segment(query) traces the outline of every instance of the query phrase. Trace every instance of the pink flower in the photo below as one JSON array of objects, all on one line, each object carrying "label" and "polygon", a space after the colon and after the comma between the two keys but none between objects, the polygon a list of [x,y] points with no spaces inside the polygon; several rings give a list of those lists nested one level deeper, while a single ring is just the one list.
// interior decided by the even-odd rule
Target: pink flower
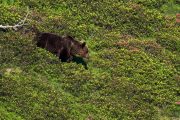
[{"label": "pink flower", "polygon": [[180,105],[180,101],[176,102],[175,103],[175,104]]}]

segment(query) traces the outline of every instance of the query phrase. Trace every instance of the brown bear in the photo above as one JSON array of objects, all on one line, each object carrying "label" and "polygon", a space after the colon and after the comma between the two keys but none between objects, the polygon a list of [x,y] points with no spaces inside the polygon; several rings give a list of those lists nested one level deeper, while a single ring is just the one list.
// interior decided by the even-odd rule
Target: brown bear
[{"label": "brown bear", "polygon": [[62,37],[51,33],[37,32],[35,39],[37,42],[37,46],[45,49],[51,52],[52,53],[57,55],[61,61],[65,61],[70,62],[73,58],[73,56],[78,55],[81,57],[86,58],[90,57],[89,56],[88,53],[88,49],[85,42],[82,43],[74,39],[73,37],[69,36]]}]

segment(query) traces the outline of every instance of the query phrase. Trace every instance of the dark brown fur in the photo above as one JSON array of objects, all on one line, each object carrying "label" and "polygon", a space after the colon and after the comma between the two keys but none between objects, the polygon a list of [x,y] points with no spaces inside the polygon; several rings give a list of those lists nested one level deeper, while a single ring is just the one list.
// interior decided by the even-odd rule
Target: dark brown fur
[{"label": "dark brown fur", "polygon": [[45,49],[49,51],[54,54],[55,54],[63,61],[71,61],[73,57],[73,56],[78,55],[84,58],[88,58],[88,48],[86,46],[86,42],[82,43],[76,40],[70,36],[63,37],[50,33],[41,33],[39,31],[35,38],[37,42],[37,46]]}]

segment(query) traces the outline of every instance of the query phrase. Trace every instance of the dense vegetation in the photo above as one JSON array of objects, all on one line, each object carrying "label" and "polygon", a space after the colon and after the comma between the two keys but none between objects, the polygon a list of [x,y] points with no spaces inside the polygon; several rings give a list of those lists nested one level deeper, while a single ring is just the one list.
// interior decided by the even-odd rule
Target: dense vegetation
[{"label": "dense vegetation", "polygon": [[[28,16],[27,25],[18,31],[10,30],[0,30],[0,119],[5,120],[31,120],[36,119],[41,120],[61,120],[71,119],[76,120],[94,119],[97,120],[114,120],[118,119],[131,120],[159,120],[180,119],[180,107],[174,103],[180,100],[180,78],[179,74],[180,66],[180,28],[178,23],[175,23],[175,14],[180,12],[179,0],[106,0],[102,1],[90,0],[29,0],[25,1],[21,0],[0,0],[0,25],[13,25],[23,19],[26,14],[27,7],[29,7],[30,15]],[[77,40],[83,40],[87,42],[90,53],[90,58],[87,62],[87,70],[82,60],[80,57],[70,63],[61,62],[56,56],[43,49],[36,47],[33,32],[29,31],[33,24],[41,31],[55,33],[59,35],[70,35],[75,36]]]}]

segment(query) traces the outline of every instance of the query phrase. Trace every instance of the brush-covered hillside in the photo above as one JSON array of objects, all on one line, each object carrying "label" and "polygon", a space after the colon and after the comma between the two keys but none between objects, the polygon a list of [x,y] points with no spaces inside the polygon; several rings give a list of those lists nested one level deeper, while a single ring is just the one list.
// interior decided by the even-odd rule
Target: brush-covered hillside
[{"label": "brush-covered hillside", "polygon": [[[180,25],[176,21],[176,13],[180,12],[180,0],[82,0],[0,0],[0,25],[14,25],[24,19],[28,12],[27,20],[21,29],[0,29],[0,119],[3,120],[180,120],[180,105],[175,104],[180,100]],[[45,50],[37,47],[34,39],[35,35],[31,30],[31,26],[36,26],[40,31],[53,33],[61,36],[66,35],[74,36],[79,41],[86,41],[89,51],[90,60],[84,60],[76,56],[73,61],[69,63],[60,61],[56,56]]]}]

